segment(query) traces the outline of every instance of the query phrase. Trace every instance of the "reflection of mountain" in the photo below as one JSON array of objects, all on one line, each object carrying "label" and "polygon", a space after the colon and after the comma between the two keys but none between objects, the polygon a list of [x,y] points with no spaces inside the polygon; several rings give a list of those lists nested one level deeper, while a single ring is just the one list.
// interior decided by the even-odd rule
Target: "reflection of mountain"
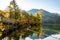
[{"label": "reflection of mountain", "polygon": [[46,29],[50,29],[50,31],[46,31],[46,33],[51,34],[51,33],[55,33],[56,32],[51,30],[60,30],[60,20],[59,22],[60,18],[57,13],[51,13],[42,9],[38,10],[39,9],[33,9],[27,12],[31,12],[33,14],[37,13],[41,13],[42,15],[42,20],[43,28]]}]

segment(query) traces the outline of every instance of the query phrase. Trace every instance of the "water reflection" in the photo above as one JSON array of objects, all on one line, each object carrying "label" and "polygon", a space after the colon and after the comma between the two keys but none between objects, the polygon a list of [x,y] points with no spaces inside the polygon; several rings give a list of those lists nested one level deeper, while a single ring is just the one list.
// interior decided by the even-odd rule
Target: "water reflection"
[{"label": "water reflection", "polygon": [[[34,32],[32,36],[25,37],[25,39],[24,39],[21,37],[20,36],[19,40],[60,40],[60,34],[54,34],[42,39],[37,37],[35,33]],[[9,37],[4,37],[6,38],[2,39],[3,40],[9,40]],[[13,38],[10,40],[15,40]]]}]

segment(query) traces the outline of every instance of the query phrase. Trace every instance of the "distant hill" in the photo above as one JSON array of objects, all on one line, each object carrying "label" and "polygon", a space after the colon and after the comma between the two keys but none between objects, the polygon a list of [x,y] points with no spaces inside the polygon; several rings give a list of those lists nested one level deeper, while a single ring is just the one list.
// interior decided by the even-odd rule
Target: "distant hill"
[{"label": "distant hill", "polygon": [[45,21],[49,23],[53,21],[54,19],[55,21],[56,14],[55,13],[51,13],[45,10],[41,9],[39,11],[42,15],[42,19],[44,23]]},{"label": "distant hill", "polygon": [[34,14],[40,9],[32,9],[26,12]]},{"label": "distant hill", "polygon": [[[47,30],[46,33],[50,35],[51,34],[53,34],[57,32],[51,30],[60,30],[60,25],[57,24],[60,24],[60,20],[59,22],[60,18],[58,15],[58,13],[52,13],[42,9],[33,9],[29,11],[28,12],[28,13],[32,13],[34,15],[36,13],[41,13],[42,15],[42,25],[44,29],[50,29],[50,31]],[[57,26],[58,26],[58,27],[57,28]],[[50,34],[50,32],[51,32],[51,33]]]},{"label": "distant hill", "polygon": [[50,19],[51,21],[56,19],[55,16],[56,18],[56,13],[51,13],[45,10],[41,9],[33,9],[29,11],[28,12],[28,13],[32,13],[34,15],[36,13],[40,12],[43,16],[43,20],[46,21]]},{"label": "distant hill", "polygon": [[32,13],[34,15],[36,13],[40,12],[42,14],[43,18],[44,21],[48,21],[51,20],[51,21],[56,19],[56,13],[51,13],[45,10],[41,9],[33,9],[29,11],[28,12],[28,13]]}]

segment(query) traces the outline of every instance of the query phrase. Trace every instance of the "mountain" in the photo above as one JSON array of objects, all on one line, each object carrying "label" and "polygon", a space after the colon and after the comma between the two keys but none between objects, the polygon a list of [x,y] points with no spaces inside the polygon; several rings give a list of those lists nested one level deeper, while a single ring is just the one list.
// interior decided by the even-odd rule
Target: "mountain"
[{"label": "mountain", "polygon": [[41,9],[39,11],[42,15],[42,19],[45,23],[45,21],[49,23],[51,22],[49,21],[53,22],[51,21],[55,20],[56,13],[55,15],[55,13],[51,13],[45,10]]},{"label": "mountain", "polygon": [[29,10],[28,13],[36,14],[35,13],[40,9],[31,9],[33,10]]},{"label": "mountain", "polygon": [[[52,13],[42,9],[33,9],[27,12],[34,14],[37,13],[42,14],[42,25],[44,29],[51,29],[49,31],[47,30],[45,33],[50,35],[51,34],[57,33],[56,32],[51,30],[60,30],[60,25],[57,25],[59,21],[60,24],[60,21],[57,20],[60,20],[60,17],[56,14],[58,13]],[[58,26],[58,27],[57,28],[57,26]]]},{"label": "mountain", "polygon": [[56,14],[57,13],[51,13],[45,10],[41,9],[33,9],[29,11],[28,12],[28,13],[32,13],[34,16],[34,14],[39,12],[43,15],[43,19],[49,20],[47,19],[51,18],[55,18]]},{"label": "mountain", "polygon": [[42,20],[43,24],[56,24],[54,23],[60,24],[60,20],[59,22],[60,18],[60,16],[58,16],[58,13],[52,13],[47,11],[43,9],[33,9],[29,11],[28,12],[28,13],[32,13],[34,15],[36,13],[42,14]]},{"label": "mountain", "polygon": [[34,15],[36,13],[41,13],[43,16],[43,21],[47,21],[52,20],[50,21],[57,19],[55,18],[56,14],[57,13],[51,13],[45,10],[41,9],[33,9],[29,11],[28,12],[28,13],[32,13]]}]

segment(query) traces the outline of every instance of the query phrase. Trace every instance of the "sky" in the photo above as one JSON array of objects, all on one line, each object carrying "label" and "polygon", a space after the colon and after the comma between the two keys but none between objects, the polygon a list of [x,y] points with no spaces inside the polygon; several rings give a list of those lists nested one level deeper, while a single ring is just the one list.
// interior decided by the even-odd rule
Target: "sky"
[{"label": "sky", "polygon": [[[60,13],[60,0],[15,0],[20,9],[28,11],[28,10],[35,9],[43,9],[53,13],[53,12],[56,13],[54,12],[59,13]],[[0,10],[3,10],[7,9],[7,8],[12,0],[0,0]]]}]

